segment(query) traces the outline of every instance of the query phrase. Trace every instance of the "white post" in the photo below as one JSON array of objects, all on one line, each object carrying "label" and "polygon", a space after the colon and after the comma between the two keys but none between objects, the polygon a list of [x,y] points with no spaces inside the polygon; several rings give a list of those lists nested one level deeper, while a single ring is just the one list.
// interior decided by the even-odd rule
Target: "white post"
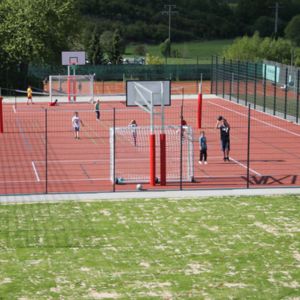
[{"label": "white post", "polygon": [[165,124],[164,111],[165,106],[164,103],[164,89],[163,82],[161,82],[161,130],[163,134],[165,129],[164,122]]},{"label": "white post", "polygon": [[202,83],[203,75],[201,72],[200,77],[200,86],[199,91],[201,95],[202,93]]}]

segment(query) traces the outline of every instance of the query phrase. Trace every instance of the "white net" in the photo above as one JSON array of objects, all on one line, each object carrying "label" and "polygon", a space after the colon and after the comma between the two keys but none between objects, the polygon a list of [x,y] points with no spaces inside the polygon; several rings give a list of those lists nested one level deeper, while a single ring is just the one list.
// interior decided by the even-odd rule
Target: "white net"
[{"label": "white net", "polygon": [[[127,183],[149,182],[150,178],[150,169],[149,144],[150,126],[139,126],[134,129],[127,127],[110,128],[110,177],[111,181],[123,181]],[[181,149],[180,126],[172,125],[166,125],[164,132],[166,135],[166,178],[167,182],[176,182],[180,181],[181,175]],[[188,126],[183,126],[182,151],[182,181],[192,181],[194,176],[193,159],[193,135],[192,128]],[[156,142],[156,176],[159,180],[160,168],[160,140],[161,126],[155,126],[154,131]]]},{"label": "white net", "polygon": [[65,100],[88,101],[93,101],[94,97],[94,75],[53,75],[49,77],[49,91],[51,102],[53,98],[61,100]]}]

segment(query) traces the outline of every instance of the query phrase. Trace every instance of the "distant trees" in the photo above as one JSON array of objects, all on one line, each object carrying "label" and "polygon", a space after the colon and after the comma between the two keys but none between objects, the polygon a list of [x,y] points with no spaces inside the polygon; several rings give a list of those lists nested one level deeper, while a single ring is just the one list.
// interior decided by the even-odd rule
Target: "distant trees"
[{"label": "distant trees", "polygon": [[300,15],[296,15],[298,16],[294,16],[288,24],[286,28],[285,29],[285,36],[292,41],[295,45],[300,46]]},{"label": "distant trees", "polygon": [[232,45],[225,50],[224,54],[224,58],[245,61],[259,61],[263,59],[271,60],[287,64],[289,64],[291,60],[291,55],[293,48],[292,43],[288,40],[280,38],[276,40],[269,37],[261,38],[257,32],[251,37],[245,36],[241,38],[236,39]]},{"label": "distant trees", "polygon": [[167,39],[162,43],[160,44],[160,48],[161,54],[165,57],[170,57],[171,55],[171,43],[169,39]]}]

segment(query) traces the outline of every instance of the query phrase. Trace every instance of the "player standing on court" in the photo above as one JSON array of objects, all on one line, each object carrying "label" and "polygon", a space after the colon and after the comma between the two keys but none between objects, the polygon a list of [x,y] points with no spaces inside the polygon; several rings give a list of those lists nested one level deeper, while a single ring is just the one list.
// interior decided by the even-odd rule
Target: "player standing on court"
[{"label": "player standing on court", "polygon": [[131,120],[131,121],[128,126],[131,128],[132,136],[133,136],[134,146],[137,146],[137,124],[135,120]]},{"label": "player standing on court", "polygon": [[222,116],[219,116],[217,120],[216,127],[216,128],[221,130],[220,131],[221,147],[224,155],[224,161],[229,161],[230,143],[230,126],[226,119]]},{"label": "player standing on court", "polygon": [[98,99],[95,104],[94,109],[94,110],[96,114],[96,120],[99,121],[100,121],[100,100]]},{"label": "player standing on court", "polygon": [[200,137],[199,138],[200,155],[199,160],[199,164],[202,164],[203,159],[204,160],[204,164],[207,164],[207,141],[204,130],[203,132],[202,130]]},{"label": "player standing on court", "polygon": [[32,90],[30,84],[27,89],[27,105],[28,105],[30,101],[32,105],[33,104],[32,95]]},{"label": "player standing on court", "polygon": [[75,139],[79,139],[80,137],[79,138],[80,125],[84,126],[84,125],[82,121],[79,116],[78,112],[75,112],[72,118],[72,125],[74,129],[74,135]]}]

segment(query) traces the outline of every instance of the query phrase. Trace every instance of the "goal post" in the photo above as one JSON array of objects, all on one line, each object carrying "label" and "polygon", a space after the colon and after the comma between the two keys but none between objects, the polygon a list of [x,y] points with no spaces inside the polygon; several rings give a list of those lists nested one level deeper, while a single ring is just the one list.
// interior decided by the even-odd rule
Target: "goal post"
[{"label": "goal post", "polygon": [[[182,158],[182,180],[186,182],[192,182],[194,178],[194,171],[193,160],[194,156],[193,143],[193,132],[191,126],[183,126],[184,132],[183,138],[181,140],[181,126],[175,125],[165,125],[163,134],[160,126],[154,126],[153,131],[149,138],[150,126],[140,126],[136,127],[136,144],[135,146],[130,126],[110,128],[110,178],[112,182],[117,182],[119,178],[126,183],[151,183],[151,166],[149,163],[149,155],[147,149],[155,149],[150,155],[150,160],[154,165],[154,170],[161,171],[161,168],[165,168],[165,172],[157,172],[160,174],[165,174],[165,178],[161,177],[154,177],[154,181],[180,182],[181,175],[180,168],[180,162]],[[156,147],[160,143],[165,143],[165,155],[160,147]],[[180,145],[182,141],[182,157],[180,157]],[[134,157],[134,163],[132,163],[132,157]],[[160,161],[155,158],[160,158]]]},{"label": "goal post", "polygon": [[71,97],[80,101],[94,101],[94,75],[49,75],[49,89],[50,101],[52,102],[53,98],[58,98],[63,101],[67,100],[69,101]]}]

